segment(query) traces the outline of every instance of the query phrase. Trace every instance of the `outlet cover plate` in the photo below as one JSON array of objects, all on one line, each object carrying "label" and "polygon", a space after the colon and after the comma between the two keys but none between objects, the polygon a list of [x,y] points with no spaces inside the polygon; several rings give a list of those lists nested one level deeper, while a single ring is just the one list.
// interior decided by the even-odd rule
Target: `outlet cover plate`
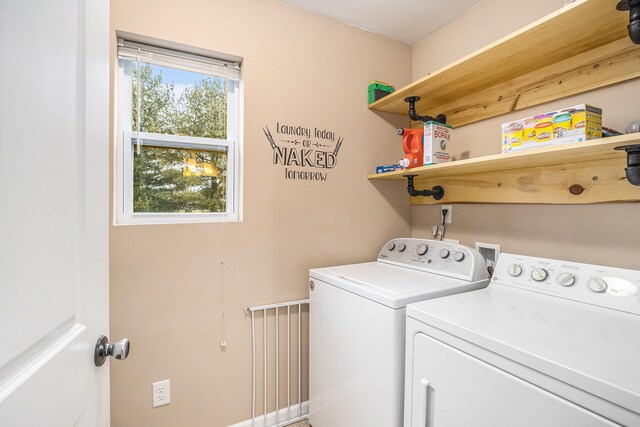
[{"label": "outlet cover plate", "polygon": [[169,379],[161,381],[152,383],[153,403],[153,408],[166,405],[170,404],[170,381]]},{"label": "outlet cover plate", "polygon": [[475,247],[485,259],[487,266],[495,267],[502,247],[498,244],[486,243],[480,242],[476,242]]}]

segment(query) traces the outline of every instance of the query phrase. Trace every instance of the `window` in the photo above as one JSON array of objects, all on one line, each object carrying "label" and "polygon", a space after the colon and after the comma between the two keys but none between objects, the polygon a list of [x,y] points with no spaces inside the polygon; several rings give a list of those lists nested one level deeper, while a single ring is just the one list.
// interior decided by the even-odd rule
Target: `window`
[{"label": "window", "polygon": [[118,40],[118,133],[115,217],[116,224],[136,224],[232,221],[239,219],[239,64],[127,41]]}]

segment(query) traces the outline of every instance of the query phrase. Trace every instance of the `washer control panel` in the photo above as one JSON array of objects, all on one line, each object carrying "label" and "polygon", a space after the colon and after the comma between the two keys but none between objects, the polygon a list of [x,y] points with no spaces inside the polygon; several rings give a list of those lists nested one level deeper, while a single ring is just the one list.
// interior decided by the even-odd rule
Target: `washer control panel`
[{"label": "washer control panel", "polygon": [[491,283],[503,285],[618,310],[640,315],[640,271],[541,258],[502,253],[496,266]]},{"label": "washer control panel", "polygon": [[442,275],[473,281],[488,279],[488,275],[484,258],[475,250],[460,244],[425,239],[405,238],[398,238],[390,241],[385,244],[379,254],[378,261],[416,269]]}]

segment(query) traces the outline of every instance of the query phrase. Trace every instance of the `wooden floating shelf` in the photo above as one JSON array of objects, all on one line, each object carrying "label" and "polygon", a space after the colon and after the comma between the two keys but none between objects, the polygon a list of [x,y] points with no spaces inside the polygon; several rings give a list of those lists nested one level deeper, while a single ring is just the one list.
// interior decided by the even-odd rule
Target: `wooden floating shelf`
[{"label": "wooden floating shelf", "polygon": [[436,115],[442,113],[447,115],[447,123],[456,127],[623,81],[640,77],[640,46],[632,44],[627,34],[628,13],[616,11],[617,0],[578,0],[543,18],[369,105],[369,109],[406,115],[409,107],[404,98],[408,96],[420,96],[421,100],[415,105],[419,114]]},{"label": "wooden floating shelf", "polygon": [[411,197],[411,204],[474,203],[527,203],[578,204],[620,201],[640,201],[640,187],[629,184],[625,178],[626,153],[613,148],[633,144],[640,144],[640,134],[636,133],[578,143],[547,147],[512,153],[493,155],[380,174],[368,175],[369,180],[401,180],[407,182],[403,175],[412,174],[418,175],[414,180],[417,189],[429,189],[437,184],[445,188],[445,197],[437,202],[431,197]]}]

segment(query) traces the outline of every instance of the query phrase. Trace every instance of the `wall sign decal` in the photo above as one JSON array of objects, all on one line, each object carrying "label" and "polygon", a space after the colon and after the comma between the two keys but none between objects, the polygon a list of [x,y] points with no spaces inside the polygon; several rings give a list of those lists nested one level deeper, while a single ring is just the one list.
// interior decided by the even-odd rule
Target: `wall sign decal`
[{"label": "wall sign decal", "polygon": [[[276,126],[276,139],[272,135],[267,125],[262,129],[273,151],[273,164],[284,165],[285,179],[327,181],[327,172],[322,171],[336,167],[338,153],[343,141],[342,137],[336,138],[335,132],[329,130],[282,124],[277,121]],[[297,169],[298,167],[306,170]]]}]

